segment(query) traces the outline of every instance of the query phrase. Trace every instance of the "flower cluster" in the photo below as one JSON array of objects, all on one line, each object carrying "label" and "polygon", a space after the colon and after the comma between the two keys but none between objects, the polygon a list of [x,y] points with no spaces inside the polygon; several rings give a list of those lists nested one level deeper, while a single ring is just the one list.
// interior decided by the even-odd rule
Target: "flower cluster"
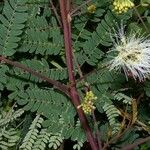
[{"label": "flower cluster", "polygon": [[92,14],[95,13],[96,9],[96,7],[93,3],[92,5],[88,6],[87,11]]},{"label": "flower cluster", "polygon": [[112,51],[115,52],[117,52],[117,56],[113,56],[113,59],[109,62],[109,66],[110,70],[119,70],[123,69],[124,72],[127,78],[128,78],[129,75],[133,77],[136,80],[138,77],[139,81],[142,81],[150,75],[150,39],[139,36],[137,34],[133,33],[127,36],[126,36],[124,32],[124,28],[122,27],[119,31],[118,33],[115,33],[115,37],[116,41],[114,41],[114,46]]},{"label": "flower cluster", "polygon": [[94,100],[98,99],[97,98],[93,93],[92,91],[88,91],[85,96],[81,105],[78,106],[78,110],[81,106],[82,108],[84,112],[84,113],[89,114],[93,113],[92,112],[95,108],[94,104]]},{"label": "flower cluster", "polygon": [[134,7],[134,3],[132,1],[128,0],[114,0],[113,4],[114,8],[115,11],[120,14],[121,13],[127,12],[128,10],[129,9],[133,7]]}]

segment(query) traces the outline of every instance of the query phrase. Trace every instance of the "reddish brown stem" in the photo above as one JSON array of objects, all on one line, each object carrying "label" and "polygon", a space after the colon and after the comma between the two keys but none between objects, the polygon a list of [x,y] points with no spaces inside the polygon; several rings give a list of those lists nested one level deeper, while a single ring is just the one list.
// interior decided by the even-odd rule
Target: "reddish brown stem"
[{"label": "reddish brown stem", "polygon": [[58,81],[50,79],[49,78],[45,76],[40,73],[38,73],[38,72],[33,70],[30,68],[29,68],[22,64],[17,62],[14,62],[5,58],[6,57],[0,57],[0,61],[4,62],[13,66],[21,69],[30,73],[35,76],[37,76],[37,77],[42,79],[42,80],[46,81],[51,84],[55,86],[56,88],[65,93],[68,95],[69,95],[68,91],[68,87],[67,86],[63,84]]},{"label": "reddish brown stem", "polygon": [[64,36],[65,52],[66,56],[66,61],[68,70],[70,85],[70,94],[72,103],[73,103],[77,110],[77,112],[79,116],[80,121],[86,133],[87,138],[91,146],[92,150],[98,150],[98,147],[93,135],[93,134],[90,128],[86,117],[82,109],[77,109],[77,108],[80,104],[79,96],[76,87],[76,82],[74,73],[73,62],[73,54],[72,47],[71,30],[71,26],[69,17],[69,12],[67,12],[67,4],[65,0],[59,0],[61,13],[62,20],[63,24]]},{"label": "reddish brown stem", "polygon": [[148,137],[146,138],[140,139],[135,142],[135,143],[128,145],[121,149],[122,150],[132,150],[139,145],[140,145],[146,142],[150,141],[150,137]]}]

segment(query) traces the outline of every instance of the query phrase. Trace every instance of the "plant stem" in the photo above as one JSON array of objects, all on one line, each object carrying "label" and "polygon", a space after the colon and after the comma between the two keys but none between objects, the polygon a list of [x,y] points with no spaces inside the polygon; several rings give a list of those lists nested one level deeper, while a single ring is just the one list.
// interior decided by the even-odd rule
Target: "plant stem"
[{"label": "plant stem", "polygon": [[84,6],[91,2],[93,0],[88,0],[86,1],[82,4],[76,8],[72,11],[71,11],[70,15],[72,16],[79,10]]},{"label": "plant stem", "polygon": [[74,73],[73,62],[73,56],[72,45],[71,32],[71,28],[69,12],[66,11],[70,9],[67,9],[66,1],[64,0],[59,0],[61,13],[62,20],[63,24],[64,36],[65,52],[66,56],[66,61],[68,70],[70,85],[70,92],[71,100],[75,107],[79,116],[80,121],[86,133],[87,138],[91,146],[92,150],[98,150],[98,147],[93,135],[93,134],[90,128],[86,117],[82,109],[78,109],[76,108],[80,105],[80,101],[78,93],[76,87],[76,82]]},{"label": "plant stem", "polygon": [[135,142],[135,143],[127,145],[127,146],[121,149],[122,150],[131,150],[138,146],[139,145],[144,143],[150,141],[150,137],[145,137],[147,138],[139,139]]},{"label": "plant stem", "polygon": [[98,143],[99,149],[102,149],[102,142],[100,137],[101,137],[98,127],[98,123],[96,119],[96,117],[94,112],[93,110],[92,115],[93,119],[96,132],[97,141]]},{"label": "plant stem", "polygon": [[145,29],[149,34],[149,30],[143,20],[138,11],[136,7],[134,7],[135,12],[139,18]]},{"label": "plant stem", "polygon": [[50,0],[50,4],[55,15],[60,26],[62,29],[62,24],[60,20],[60,18],[55,7],[53,3],[53,0]]},{"label": "plant stem", "polygon": [[49,83],[53,85],[58,89],[69,96],[68,89],[68,87],[67,86],[63,84],[58,81],[50,79],[49,78],[45,76],[40,73],[39,73],[36,71],[32,70],[32,69],[27,67],[24,65],[20,63],[11,61],[12,60],[6,59],[7,58],[1,56],[0,59],[0,61],[4,62],[13,66],[21,69],[30,73],[35,76],[36,76],[41,79],[48,82]]}]

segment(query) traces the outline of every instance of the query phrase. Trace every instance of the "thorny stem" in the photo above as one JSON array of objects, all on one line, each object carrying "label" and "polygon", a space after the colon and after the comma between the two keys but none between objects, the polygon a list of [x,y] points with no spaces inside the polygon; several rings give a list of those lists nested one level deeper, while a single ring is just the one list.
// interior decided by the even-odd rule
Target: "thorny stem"
[{"label": "thorny stem", "polygon": [[51,84],[55,86],[53,87],[55,87],[61,91],[65,93],[69,96],[68,89],[68,87],[67,86],[63,84],[58,81],[50,79],[49,78],[45,76],[40,73],[37,73],[39,72],[33,70],[30,68],[29,68],[22,64],[17,62],[12,62],[14,61],[9,60],[4,57],[1,56],[0,59],[0,61],[4,62],[13,66],[21,69],[32,74],[32,75],[36,76],[44,81],[46,81]]},{"label": "thorny stem", "polygon": [[75,107],[76,107],[77,112],[79,116],[79,118],[84,129],[86,133],[89,144],[90,143],[92,150],[98,150],[98,147],[93,135],[93,134],[90,128],[86,117],[82,109],[77,109],[77,108],[80,104],[80,101],[78,93],[76,87],[76,82],[74,73],[73,62],[73,54],[72,47],[71,30],[71,26],[69,17],[70,17],[69,11],[66,11],[71,9],[68,9],[66,3],[68,1],[64,0],[59,0],[61,13],[62,21],[63,23],[64,39],[65,48],[66,60],[68,70],[70,85],[70,94],[71,100]]}]

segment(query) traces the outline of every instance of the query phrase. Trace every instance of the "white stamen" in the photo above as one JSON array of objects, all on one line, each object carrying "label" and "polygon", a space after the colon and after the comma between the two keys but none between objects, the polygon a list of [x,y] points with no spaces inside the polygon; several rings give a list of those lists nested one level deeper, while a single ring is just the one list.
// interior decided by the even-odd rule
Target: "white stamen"
[{"label": "white stamen", "polygon": [[111,50],[111,52],[114,51],[118,53],[118,55],[113,58],[109,63],[109,69],[112,70],[119,70],[123,69],[124,72],[127,78],[128,78],[129,73],[130,75],[131,73],[135,81],[138,77],[139,81],[143,81],[149,74],[150,76],[150,39],[146,38],[148,37],[140,36],[136,33],[132,33],[127,36],[125,35],[124,28],[122,25],[120,29],[117,30],[120,32],[116,32],[112,35],[115,36],[115,40],[113,40],[114,44],[113,50]]}]

